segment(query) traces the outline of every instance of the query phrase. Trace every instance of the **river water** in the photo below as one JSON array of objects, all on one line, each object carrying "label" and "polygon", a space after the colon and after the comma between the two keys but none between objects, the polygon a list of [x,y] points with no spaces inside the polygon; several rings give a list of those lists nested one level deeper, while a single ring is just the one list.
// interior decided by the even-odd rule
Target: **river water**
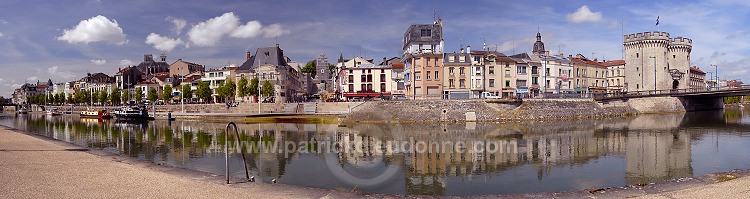
[{"label": "river water", "polygon": [[0,125],[6,126],[91,148],[120,154],[146,161],[224,175],[224,155],[225,139],[230,139],[230,170],[232,177],[243,178],[244,174],[239,148],[245,151],[250,172],[258,181],[267,183],[274,179],[281,183],[310,187],[372,193],[421,195],[473,195],[571,191],[584,189],[636,185],[739,169],[750,169],[750,110],[731,110],[638,116],[623,118],[495,123],[419,124],[358,124],[354,125],[277,123],[257,124],[238,124],[242,147],[237,147],[234,132],[226,138],[226,123],[199,121],[152,121],[145,123],[117,123],[109,120],[81,119],[76,116],[48,116],[40,114],[0,116]]}]

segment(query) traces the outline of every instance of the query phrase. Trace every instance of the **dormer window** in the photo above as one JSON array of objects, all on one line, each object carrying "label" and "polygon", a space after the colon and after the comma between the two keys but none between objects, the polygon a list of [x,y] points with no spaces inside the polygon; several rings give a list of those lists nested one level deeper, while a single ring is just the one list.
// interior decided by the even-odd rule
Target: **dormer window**
[{"label": "dormer window", "polygon": [[270,57],[270,53],[268,52],[264,52],[264,55],[268,57],[269,55]]},{"label": "dormer window", "polygon": [[431,30],[429,29],[421,29],[420,34],[421,37],[431,37]]}]

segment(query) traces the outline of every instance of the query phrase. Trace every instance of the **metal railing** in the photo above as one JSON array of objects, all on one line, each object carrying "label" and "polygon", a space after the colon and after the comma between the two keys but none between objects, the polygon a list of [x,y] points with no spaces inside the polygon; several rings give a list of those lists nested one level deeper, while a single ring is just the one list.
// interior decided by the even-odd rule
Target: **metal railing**
[{"label": "metal railing", "polygon": [[225,145],[225,161],[226,183],[230,185],[229,164],[229,144],[228,140],[229,134],[229,126],[233,127],[235,134],[239,150],[241,151],[242,158],[245,171],[248,182],[252,182],[253,181],[250,176],[245,156],[244,150],[242,150],[240,138],[236,124],[233,122],[229,122],[231,123],[228,123],[226,128]]},{"label": "metal railing", "polygon": [[736,86],[710,87],[711,88],[694,88],[680,89],[658,90],[650,90],[636,91],[613,93],[608,93],[600,95],[595,95],[595,99],[620,98],[629,98],[651,96],[664,96],[671,95],[694,94],[731,91],[748,90],[750,93],[750,85],[738,85]]}]

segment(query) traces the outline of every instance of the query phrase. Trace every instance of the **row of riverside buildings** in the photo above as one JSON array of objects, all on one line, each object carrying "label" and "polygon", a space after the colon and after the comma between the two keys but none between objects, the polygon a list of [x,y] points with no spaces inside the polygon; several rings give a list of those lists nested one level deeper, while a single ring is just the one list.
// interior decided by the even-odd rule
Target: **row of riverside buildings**
[{"label": "row of riverside buildings", "polygon": [[580,54],[566,56],[562,54],[552,55],[545,49],[541,34],[537,33],[532,52],[509,55],[490,50],[485,44],[481,50],[473,50],[467,45],[465,49],[461,46],[459,52],[445,52],[441,18],[431,24],[413,24],[407,30],[403,37],[404,93],[407,98],[418,99],[458,99],[481,98],[492,96],[507,98],[539,97],[543,94],[568,94],[584,96],[605,93],[619,93],[633,91],[687,89],[704,89],[708,87],[738,85],[743,83],[736,81],[716,80],[706,81],[706,73],[696,66],[690,66],[690,53],[692,49],[692,39],[679,37],[671,38],[667,32],[649,32],[624,35],[625,60],[599,60],[595,58],[588,58]]},{"label": "row of riverside buildings", "polygon": [[[117,72],[112,76],[102,73],[88,74],[81,79],[69,82],[54,83],[50,80],[44,83],[31,84],[27,83],[14,91],[13,98],[13,103],[24,104],[28,102],[28,98],[35,95],[64,93],[66,97],[72,97],[78,92],[99,92],[104,90],[110,93],[116,88],[120,90],[129,90],[129,99],[134,99],[135,92],[139,87],[144,97],[151,88],[155,88],[158,93],[163,93],[165,88],[172,88],[172,99],[163,99],[160,94],[158,99],[170,102],[176,102],[180,99],[182,86],[189,85],[193,94],[197,91],[199,82],[207,82],[211,91],[211,98],[206,100],[197,99],[194,94],[192,99],[185,99],[189,102],[222,102],[226,99],[218,98],[217,88],[231,78],[236,84],[244,76],[249,81],[253,78],[259,78],[260,85],[267,81],[274,86],[274,96],[265,96],[276,98],[275,102],[292,102],[301,100],[305,92],[305,85],[313,83],[309,75],[300,73],[300,64],[283,55],[283,51],[277,46],[258,48],[254,56],[248,51],[245,62],[240,66],[232,65],[209,69],[202,65],[178,59],[170,64],[167,60],[167,56],[163,53],[158,61],[150,54],[146,54],[140,64],[123,68],[118,68]],[[233,100],[250,100],[251,97],[240,98],[237,91]]]},{"label": "row of riverside buildings", "polygon": [[[247,79],[258,78],[262,84],[267,81],[273,85],[274,93],[274,102],[301,102],[313,97],[342,100],[375,98],[426,99],[518,98],[539,97],[545,94],[561,94],[586,97],[593,94],[630,92],[635,91],[701,88],[742,84],[737,81],[706,81],[706,73],[695,66],[690,66],[691,39],[679,37],[671,38],[667,32],[649,32],[624,35],[623,41],[625,60],[599,60],[579,55],[550,54],[545,48],[541,34],[537,32],[532,52],[508,55],[489,49],[484,43],[481,50],[472,50],[469,44],[465,48],[461,45],[458,52],[446,52],[443,37],[443,22],[441,18],[431,24],[411,24],[403,36],[403,53],[399,57],[383,58],[377,65],[373,59],[357,56],[347,59],[341,54],[335,64],[331,64],[324,53],[311,62],[315,67],[314,74],[302,73],[305,64],[291,60],[278,45],[258,48],[254,54],[247,52],[244,63],[240,66],[232,65],[209,69],[202,65],[178,59],[169,65],[163,53],[158,61],[150,54],[144,55],[144,61],[137,65],[120,68],[113,77],[102,73],[88,74],[79,80],[70,82],[26,84],[14,92],[13,103],[25,103],[28,97],[39,94],[60,93],[71,96],[78,92],[94,92],[105,90],[111,93],[114,88],[130,91],[132,96],[138,87],[146,94],[150,88],[156,88],[160,94],[167,85],[172,87],[173,99],[161,99],[170,102],[179,99],[181,86],[189,85],[194,92],[201,81],[208,82],[212,95],[210,102],[222,102],[215,89],[231,78],[236,83],[243,77]],[[258,98],[234,96],[234,101],[254,101]]]}]

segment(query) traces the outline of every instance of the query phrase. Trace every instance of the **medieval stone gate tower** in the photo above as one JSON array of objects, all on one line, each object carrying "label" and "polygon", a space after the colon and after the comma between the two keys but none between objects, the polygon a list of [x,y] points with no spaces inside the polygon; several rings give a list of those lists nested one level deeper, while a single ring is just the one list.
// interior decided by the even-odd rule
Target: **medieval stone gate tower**
[{"label": "medieval stone gate tower", "polygon": [[668,32],[645,32],[634,34],[624,35],[625,59],[626,64],[625,69],[625,86],[628,91],[643,91],[660,90],[685,89],[689,87],[690,54],[692,47],[692,40],[688,38],[676,37],[678,38],[671,38]]}]

